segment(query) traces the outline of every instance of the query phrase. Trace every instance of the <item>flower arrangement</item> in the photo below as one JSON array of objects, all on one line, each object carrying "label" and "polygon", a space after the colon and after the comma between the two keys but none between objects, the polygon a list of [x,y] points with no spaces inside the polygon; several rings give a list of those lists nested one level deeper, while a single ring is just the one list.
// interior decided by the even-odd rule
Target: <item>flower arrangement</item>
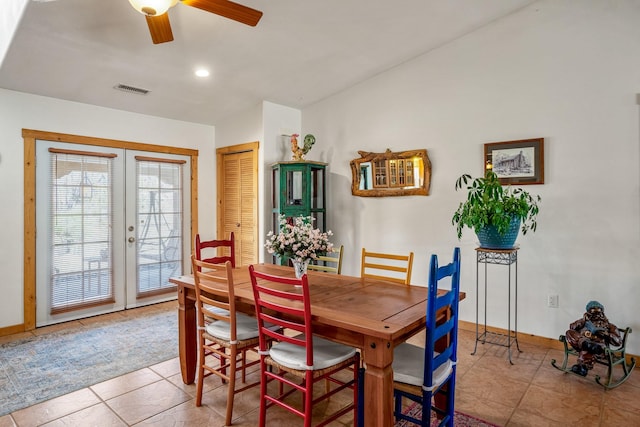
[{"label": "flower arrangement", "polygon": [[300,216],[287,218],[285,215],[280,215],[279,222],[279,230],[277,234],[271,231],[267,234],[267,240],[265,246],[270,254],[274,254],[291,258],[294,262],[302,262],[317,258],[328,253],[333,252],[333,244],[327,239],[333,234],[330,230],[326,232],[322,232],[318,229],[313,227],[312,223],[314,219],[310,216]]}]

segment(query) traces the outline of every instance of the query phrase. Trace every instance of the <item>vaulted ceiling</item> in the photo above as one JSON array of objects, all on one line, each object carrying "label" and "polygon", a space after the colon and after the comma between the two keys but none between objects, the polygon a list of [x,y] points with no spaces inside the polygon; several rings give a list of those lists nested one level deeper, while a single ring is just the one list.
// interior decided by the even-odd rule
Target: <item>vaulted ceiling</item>
[{"label": "vaulted ceiling", "polygon": [[[264,100],[296,108],[302,108],[456,39],[530,4],[534,0],[268,0],[238,0],[242,4],[259,10],[264,13],[257,26],[253,27],[180,3],[168,11],[175,41],[153,45],[144,16],[132,8],[128,0],[33,0],[28,2],[0,69],[0,87],[18,91],[156,116],[212,125],[237,112],[253,106]],[[146,96],[113,89],[119,84],[150,90]],[[198,78],[193,74],[198,66],[210,69],[210,77]]]}]

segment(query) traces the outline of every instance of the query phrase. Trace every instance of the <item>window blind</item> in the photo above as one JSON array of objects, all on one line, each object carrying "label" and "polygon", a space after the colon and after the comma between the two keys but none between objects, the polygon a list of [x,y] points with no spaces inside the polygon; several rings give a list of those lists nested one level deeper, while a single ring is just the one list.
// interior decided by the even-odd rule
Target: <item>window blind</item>
[{"label": "window blind", "polygon": [[52,314],[85,308],[91,306],[114,302],[114,290],[112,266],[112,175],[114,154],[64,150],[50,148],[51,171],[50,190],[51,199],[50,254],[51,267],[49,288]]},{"label": "window blind", "polygon": [[162,293],[175,289],[175,285],[169,282],[170,277],[182,274],[183,220],[183,207],[182,198],[183,194],[182,169],[185,162],[136,156],[137,186],[137,207],[136,211],[138,227],[137,248],[137,296],[142,297]]}]

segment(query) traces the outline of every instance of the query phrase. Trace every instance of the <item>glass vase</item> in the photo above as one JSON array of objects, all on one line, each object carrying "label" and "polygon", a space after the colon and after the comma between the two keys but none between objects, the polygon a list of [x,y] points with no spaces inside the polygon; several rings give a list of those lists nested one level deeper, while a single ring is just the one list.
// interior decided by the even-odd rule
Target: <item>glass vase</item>
[{"label": "glass vase", "polygon": [[297,260],[292,260],[292,262],[294,269],[296,278],[300,279],[303,275],[307,274],[307,268],[309,264],[310,260],[306,259],[301,261]]}]

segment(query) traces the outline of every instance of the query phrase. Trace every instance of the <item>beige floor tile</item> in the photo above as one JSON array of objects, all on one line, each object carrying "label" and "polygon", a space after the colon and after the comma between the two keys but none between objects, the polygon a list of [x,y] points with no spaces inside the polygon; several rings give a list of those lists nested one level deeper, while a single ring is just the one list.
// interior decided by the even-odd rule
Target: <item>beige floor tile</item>
[{"label": "beige floor tile", "polygon": [[516,409],[516,410],[506,425],[506,427],[565,427],[568,425],[564,422],[560,422],[554,421],[538,415],[532,414],[530,412],[524,411],[520,409]]},{"label": "beige floor tile", "polygon": [[[640,388],[640,360],[636,360],[636,369],[633,370],[632,373],[626,381],[626,384],[634,386]],[[615,369],[622,369],[619,367]]]},{"label": "beige floor tile", "polygon": [[108,400],[146,385],[162,380],[162,377],[150,369],[148,367],[140,370],[136,371],[102,382],[90,387],[102,400]]},{"label": "beige floor tile", "polygon": [[162,380],[127,393],[106,401],[107,405],[119,416],[130,425],[137,423],[187,401],[191,398],[188,395],[168,381]]},{"label": "beige floor tile", "polygon": [[37,336],[63,331],[68,331],[80,329],[83,329],[84,327],[80,321],[69,321],[71,322],[66,322],[47,326],[36,329],[31,332]]},{"label": "beige floor tile", "polygon": [[601,422],[600,427],[609,427],[636,426],[640,425],[640,416],[635,412],[626,410],[624,407],[612,407],[605,405]]},{"label": "beige floor tile", "polygon": [[516,407],[529,386],[528,382],[510,378],[504,374],[502,369],[488,368],[474,368],[457,379],[457,390],[462,390],[491,402],[497,402],[512,408]]},{"label": "beige floor tile", "polygon": [[[136,426],[172,427],[176,426],[203,427],[208,426],[213,427],[224,426],[224,417],[207,407],[206,406],[196,407],[192,400],[186,402],[143,421]],[[234,423],[234,427],[237,425]]]},{"label": "beige floor tile", "polygon": [[127,310],[120,312],[123,315],[129,317],[135,317],[144,316],[149,313],[162,312],[176,310],[176,316],[178,305],[177,300],[173,300],[162,303],[153,304],[141,307],[131,310]]},{"label": "beige floor tile", "polygon": [[122,311],[117,311],[119,312],[110,313],[98,316],[95,316],[78,320],[80,324],[86,327],[92,327],[117,322],[125,318]]},{"label": "beige floor tile", "polygon": [[13,334],[5,336],[0,337],[0,345],[3,344],[29,338],[34,336],[36,335],[31,332],[23,332],[21,333]]},{"label": "beige floor tile", "polygon": [[125,423],[103,403],[101,403],[90,407],[58,419],[43,425],[43,427],[122,427],[126,427]]},{"label": "beige floor tile", "polygon": [[16,426],[11,415],[0,416],[0,427],[14,427]]},{"label": "beige floor tile", "polygon": [[[221,380],[216,377],[211,376],[204,379],[205,387],[210,390],[203,393],[202,405],[208,407],[222,416],[226,415],[228,389],[228,385],[222,385]],[[255,409],[259,403],[260,395],[259,386],[256,386],[234,395],[233,419],[239,417]],[[259,380],[259,373],[255,372],[247,377],[247,385]],[[241,387],[242,382],[238,379],[236,385],[236,389]]]},{"label": "beige floor tile", "polygon": [[506,424],[512,413],[515,407],[501,403],[484,399],[481,394],[477,394],[457,387],[455,397],[455,410],[496,424],[502,426]]},{"label": "beige floor tile", "polygon": [[17,411],[11,414],[19,427],[38,426],[64,416],[94,405],[100,402],[99,398],[89,389],[85,388],[75,392],[65,395]]},{"label": "beige floor tile", "polygon": [[567,425],[579,425],[584,427],[593,426],[598,426],[602,404],[602,398],[598,399],[590,400],[581,395],[568,395],[556,392],[534,385],[532,385],[528,390],[519,406],[520,411],[539,417],[548,419],[557,422],[563,422]]},{"label": "beige floor tile", "polygon": [[537,372],[541,364],[541,360],[522,359],[516,360],[514,358],[514,363],[512,366],[504,357],[488,354],[486,354],[473,365],[475,369],[483,368],[491,370],[495,370],[499,366],[501,371],[500,375],[513,379],[525,382],[530,382]]},{"label": "beige floor tile", "polygon": [[613,389],[604,392],[604,405],[610,408],[619,408],[634,413],[638,420],[638,425],[640,425],[640,388],[634,386],[626,382],[621,385]]},{"label": "beige floor tile", "polygon": [[165,378],[167,378],[177,374],[181,373],[179,357],[175,357],[177,358],[170,359],[166,361],[150,366],[150,369]]},{"label": "beige floor tile", "polygon": [[553,391],[571,396],[579,395],[591,401],[598,401],[602,397],[603,389],[594,382],[592,378],[583,378],[569,373],[565,373],[555,368],[545,360],[531,382],[535,385],[543,389]]},{"label": "beige floor tile", "polygon": [[[184,384],[181,374],[177,374],[166,378],[166,379],[191,397],[195,397],[196,391],[196,383],[188,384]],[[205,392],[209,390],[206,389],[207,384],[205,384]]]}]

